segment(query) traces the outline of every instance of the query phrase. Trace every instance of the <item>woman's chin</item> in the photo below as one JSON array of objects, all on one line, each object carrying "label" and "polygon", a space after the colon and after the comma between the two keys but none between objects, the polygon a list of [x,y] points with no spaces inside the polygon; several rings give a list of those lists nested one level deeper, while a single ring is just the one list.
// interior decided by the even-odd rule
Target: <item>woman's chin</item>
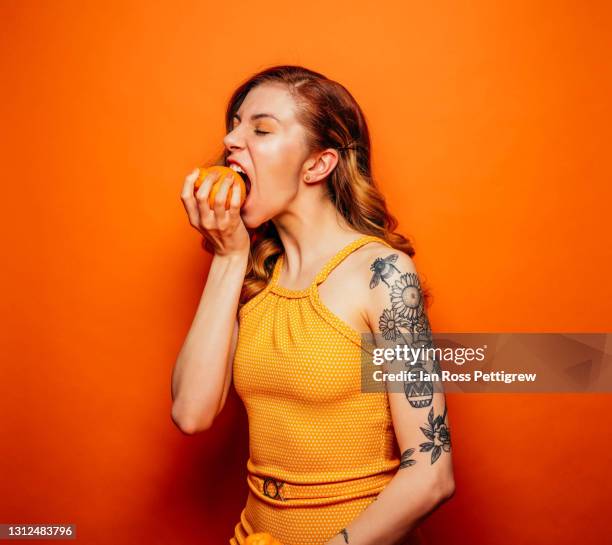
[{"label": "woman's chin", "polygon": [[255,213],[251,211],[247,210],[246,211],[244,206],[241,210],[241,218],[246,228],[255,229],[259,227],[265,223],[269,218],[264,217],[261,213]]},{"label": "woman's chin", "polygon": [[245,204],[240,211],[241,218],[245,226],[246,227],[252,229],[258,227],[259,224],[257,223],[256,219]]},{"label": "woman's chin", "polygon": [[253,192],[249,192],[243,205],[241,208],[240,212],[242,220],[245,226],[250,229],[254,229],[262,225],[274,216],[270,214],[270,210],[265,206],[266,202],[263,203],[263,210],[261,204],[258,204],[257,197]]}]

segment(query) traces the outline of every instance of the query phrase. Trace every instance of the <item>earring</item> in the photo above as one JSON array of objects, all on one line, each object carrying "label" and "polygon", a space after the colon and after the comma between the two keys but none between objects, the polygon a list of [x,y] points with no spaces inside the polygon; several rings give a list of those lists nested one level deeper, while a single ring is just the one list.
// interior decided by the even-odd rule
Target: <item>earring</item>
[{"label": "earring", "polygon": [[310,175],[307,174],[305,177],[305,181],[309,181],[310,179]]}]

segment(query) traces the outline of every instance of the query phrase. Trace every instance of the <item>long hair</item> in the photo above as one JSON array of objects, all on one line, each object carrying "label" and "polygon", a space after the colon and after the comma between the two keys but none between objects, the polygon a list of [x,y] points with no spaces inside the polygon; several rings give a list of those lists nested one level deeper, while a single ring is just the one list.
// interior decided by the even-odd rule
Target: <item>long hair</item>
[{"label": "long hair", "polygon": [[[234,115],[250,91],[259,85],[266,83],[283,83],[296,102],[296,119],[305,128],[307,144],[311,152],[322,151],[328,148],[336,148],[340,154],[337,165],[327,179],[327,194],[337,210],[356,231],[382,238],[395,248],[413,257],[415,251],[409,239],[395,231],[398,221],[387,209],[386,202],[371,173],[370,135],[364,115],[356,100],[344,86],[319,73],[300,66],[281,65],[268,68],[254,75],[235,90],[228,103],[225,116],[226,132],[230,131]],[[270,220],[254,229],[248,229],[251,241],[250,253],[239,302],[240,307],[267,286],[276,261],[284,250],[274,223]],[[225,148],[213,164],[224,165],[229,151]],[[214,254],[214,246],[205,238],[204,245],[207,251]],[[430,293],[420,282],[427,307]]]}]

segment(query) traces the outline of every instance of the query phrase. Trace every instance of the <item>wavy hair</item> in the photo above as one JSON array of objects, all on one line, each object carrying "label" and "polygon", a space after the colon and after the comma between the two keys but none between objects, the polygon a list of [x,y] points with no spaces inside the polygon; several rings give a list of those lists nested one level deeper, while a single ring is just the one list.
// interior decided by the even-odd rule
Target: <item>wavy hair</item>
[{"label": "wavy hair", "polygon": [[[295,101],[297,121],[305,128],[307,146],[312,153],[331,148],[338,150],[339,154],[337,165],[326,180],[327,194],[337,210],[356,231],[382,238],[395,248],[413,257],[415,251],[409,239],[395,231],[399,221],[387,210],[386,202],[372,175],[371,168],[370,137],[364,114],[351,93],[341,84],[328,78],[322,74],[300,66],[280,65],[267,68],[254,75],[236,89],[228,102],[225,116],[226,132],[230,131],[234,115],[250,91],[259,85],[267,83],[284,84]],[[269,220],[256,228],[248,229],[251,243],[246,273],[239,300],[239,308],[267,286],[276,261],[284,249],[273,221]],[[213,165],[224,165],[229,151],[225,148]],[[425,305],[428,306],[430,294],[421,281]],[[203,245],[207,251],[214,254],[214,247],[206,238]]]}]

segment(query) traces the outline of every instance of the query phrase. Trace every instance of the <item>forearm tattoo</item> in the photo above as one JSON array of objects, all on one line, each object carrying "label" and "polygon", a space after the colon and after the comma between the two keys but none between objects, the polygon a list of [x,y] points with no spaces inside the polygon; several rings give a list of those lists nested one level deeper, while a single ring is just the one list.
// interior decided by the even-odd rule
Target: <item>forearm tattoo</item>
[{"label": "forearm tattoo", "polygon": [[[414,273],[403,273],[394,265],[400,255],[395,253],[383,258],[376,258],[369,268],[373,273],[369,285],[372,290],[382,281],[389,289],[390,307],[384,309],[379,319],[379,328],[384,339],[394,341],[401,338],[410,348],[417,350],[422,347],[420,354],[433,346],[430,324],[425,310],[424,299],[418,275]],[[431,372],[426,371],[424,365],[430,361],[428,358],[406,363],[418,378],[423,372],[425,380],[415,379],[404,382],[405,397],[413,408],[426,408],[432,405],[434,386],[431,380],[426,378],[429,374],[441,376],[440,362],[433,356],[431,363]],[[431,452],[431,464],[435,463],[443,452],[450,452],[450,432],[446,419],[447,410],[445,406],[443,415],[434,416],[433,407],[430,408],[427,424],[420,429],[430,441],[420,444],[420,452]],[[411,458],[416,449],[410,448],[401,454],[400,469],[414,465],[416,461]]]},{"label": "forearm tattoo", "polygon": [[410,448],[408,449],[402,453],[400,461],[399,469],[403,469],[403,468],[412,466],[412,465],[416,464],[416,460],[412,459],[411,457],[414,452],[415,448]]}]

